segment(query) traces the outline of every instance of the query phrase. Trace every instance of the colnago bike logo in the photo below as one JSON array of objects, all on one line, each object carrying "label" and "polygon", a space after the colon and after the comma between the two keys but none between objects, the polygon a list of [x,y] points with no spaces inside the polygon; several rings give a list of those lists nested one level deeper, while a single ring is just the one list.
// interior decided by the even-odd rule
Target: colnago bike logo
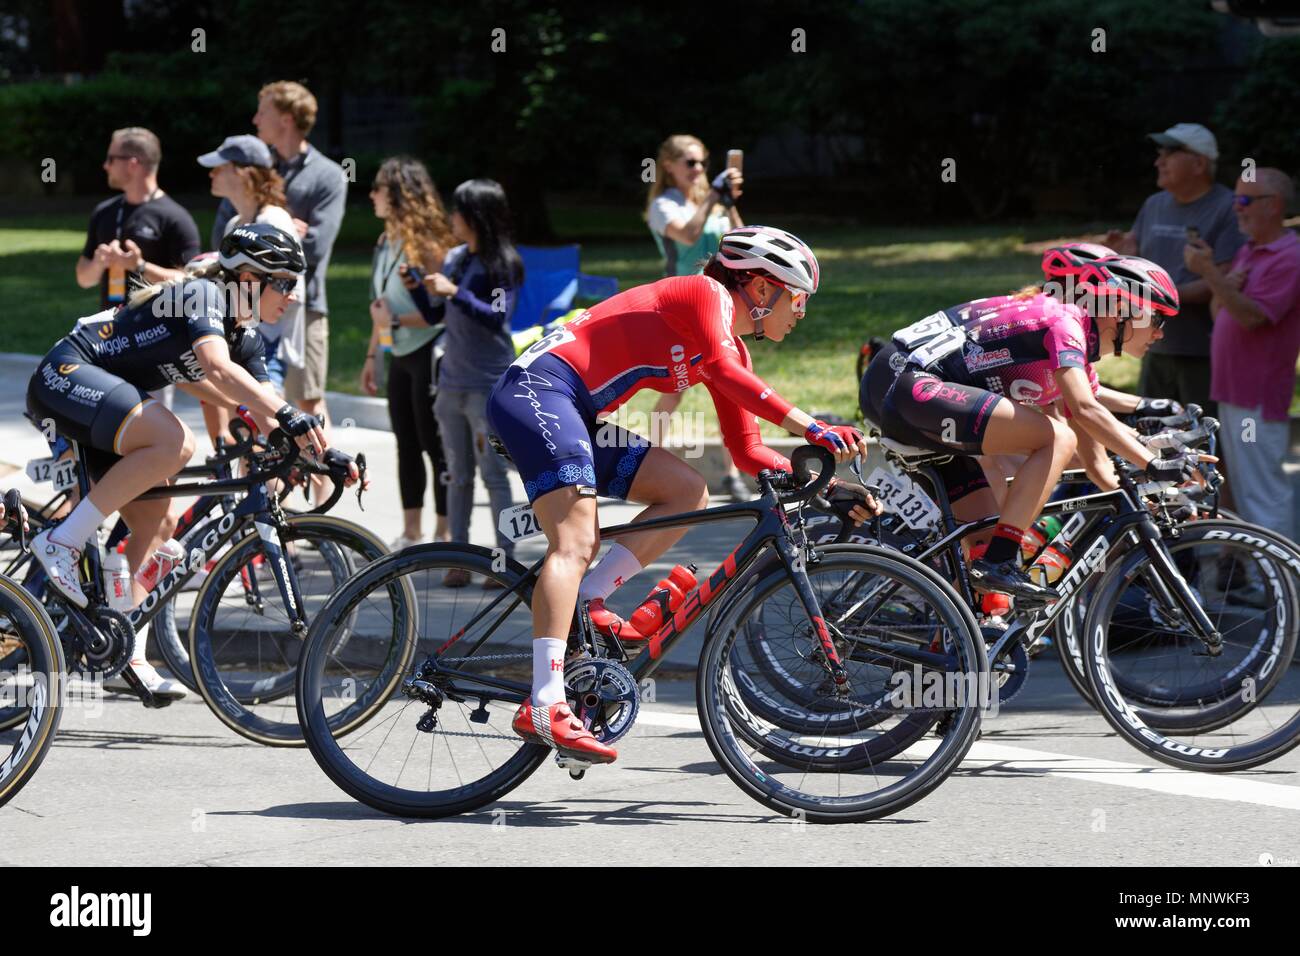
[{"label": "colnago bike logo", "polygon": [[[172,570],[146,597],[141,603],[138,609],[128,615],[132,625],[138,627],[160,602],[166,599],[178,584],[190,575],[192,562],[184,562],[176,565]],[[197,545],[206,560],[219,541],[223,540],[238,520],[234,512],[225,514],[198,540]],[[191,543],[191,539],[187,538],[187,544]]]},{"label": "colnago bike logo", "polygon": [[0,766],[0,784],[8,779],[16,768],[23,765],[25,756],[33,744],[36,732],[43,720],[48,699],[44,681],[36,680],[26,697],[30,710],[29,715],[21,737],[9,756]]},{"label": "colnago bike logo", "polygon": [[1162,749],[1188,756],[1199,756],[1211,759],[1220,759],[1228,754],[1228,749],[1211,749],[1189,746],[1170,739],[1149,727],[1132,709],[1116,688],[1106,655],[1108,626],[1106,622],[1099,622],[1092,635],[1093,649],[1096,659],[1095,676],[1101,676],[1102,691],[1126,724],[1146,740]]}]

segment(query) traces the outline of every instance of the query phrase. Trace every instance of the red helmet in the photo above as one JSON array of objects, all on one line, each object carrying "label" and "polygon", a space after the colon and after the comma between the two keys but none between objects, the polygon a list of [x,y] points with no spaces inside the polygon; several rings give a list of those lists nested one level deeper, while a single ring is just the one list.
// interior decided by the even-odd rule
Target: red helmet
[{"label": "red helmet", "polygon": [[1089,265],[1087,272],[1080,276],[1080,286],[1100,296],[1114,296],[1127,302],[1141,310],[1149,310],[1159,315],[1170,316],[1177,314],[1180,307],[1179,295],[1175,284],[1168,272],[1151,261],[1137,257],[1116,255],[1097,260]]},{"label": "red helmet", "polygon": [[1042,260],[1042,268],[1046,279],[1061,278],[1069,276],[1078,276],[1084,273],[1092,262],[1102,258],[1114,257],[1118,254],[1107,246],[1093,243],[1069,243],[1048,248],[1044,253]]}]

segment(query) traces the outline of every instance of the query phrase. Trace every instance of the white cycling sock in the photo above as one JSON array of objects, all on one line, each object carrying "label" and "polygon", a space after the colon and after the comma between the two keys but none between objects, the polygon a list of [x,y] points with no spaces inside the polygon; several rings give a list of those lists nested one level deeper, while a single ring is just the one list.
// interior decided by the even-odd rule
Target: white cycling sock
[{"label": "white cycling sock", "polygon": [[83,498],[68,516],[50,533],[50,539],[57,543],[81,551],[90,537],[105,522],[105,517],[88,498]]},{"label": "white cycling sock", "polygon": [[533,666],[532,705],[546,707],[565,700],[564,677],[563,671],[566,641],[558,638],[541,637],[533,639]]},{"label": "white cycling sock", "polygon": [[600,561],[586,572],[580,584],[579,600],[606,599],[614,591],[642,570],[642,566],[636,555],[623,545],[617,542],[612,544]]}]

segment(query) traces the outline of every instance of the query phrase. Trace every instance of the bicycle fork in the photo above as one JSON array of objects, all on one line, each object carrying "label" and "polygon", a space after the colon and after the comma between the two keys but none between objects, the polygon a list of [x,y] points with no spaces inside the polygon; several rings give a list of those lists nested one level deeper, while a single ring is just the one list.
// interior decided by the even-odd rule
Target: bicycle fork
[{"label": "bicycle fork", "polygon": [[1155,572],[1146,576],[1152,589],[1167,606],[1177,609],[1190,624],[1206,648],[1206,655],[1217,658],[1223,651],[1223,637],[1198,602],[1190,587],[1173,561],[1156,528],[1148,522],[1143,522],[1135,530]]},{"label": "bicycle fork", "polygon": [[806,550],[798,547],[787,537],[778,537],[774,543],[781,560],[794,584],[798,597],[813,626],[824,656],[824,666],[836,686],[837,693],[848,693],[848,676],[838,653],[806,572]]},{"label": "bicycle fork", "polygon": [[308,626],[304,608],[301,601],[301,594],[295,570],[287,559],[287,548],[276,525],[264,520],[265,515],[258,515],[254,522],[257,533],[261,541],[263,554],[270,567],[278,589],[290,616],[290,626],[296,637],[305,637]]}]

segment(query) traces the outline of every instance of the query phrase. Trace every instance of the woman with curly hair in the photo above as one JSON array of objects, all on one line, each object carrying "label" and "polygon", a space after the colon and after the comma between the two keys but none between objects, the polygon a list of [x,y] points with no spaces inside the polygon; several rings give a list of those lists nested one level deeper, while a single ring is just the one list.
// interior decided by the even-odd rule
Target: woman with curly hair
[{"label": "woman with curly hair", "polygon": [[446,464],[430,392],[434,340],[440,331],[425,321],[402,281],[410,269],[426,275],[438,272],[453,241],[447,218],[433,182],[425,166],[413,157],[397,156],[383,161],[370,192],[375,215],[384,221],[384,230],[377,243],[372,263],[372,332],[361,376],[362,389],[371,396],[379,393],[376,372],[380,342],[391,332],[392,363],[387,376],[387,394],[390,418],[397,445],[398,473],[403,512],[403,533],[393,544],[395,550],[423,541],[421,523],[427,476],[423,456],[427,454],[432,464],[435,507],[434,540],[448,540]]}]

